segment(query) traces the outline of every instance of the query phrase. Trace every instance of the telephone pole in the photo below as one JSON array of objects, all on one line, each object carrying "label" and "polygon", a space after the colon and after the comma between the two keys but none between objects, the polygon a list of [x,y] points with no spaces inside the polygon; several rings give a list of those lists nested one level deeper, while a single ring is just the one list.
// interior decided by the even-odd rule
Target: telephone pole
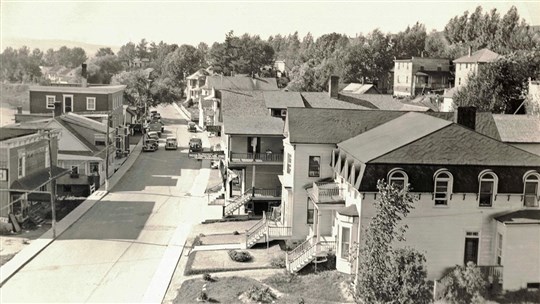
[{"label": "telephone pole", "polygon": [[55,205],[56,185],[56,181],[53,177],[53,164],[52,151],[51,136],[50,131],[51,130],[47,131],[48,138],[49,160],[49,169],[50,191],[50,201],[51,207],[52,221],[52,225],[53,239],[57,238],[56,237],[56,214]]}]

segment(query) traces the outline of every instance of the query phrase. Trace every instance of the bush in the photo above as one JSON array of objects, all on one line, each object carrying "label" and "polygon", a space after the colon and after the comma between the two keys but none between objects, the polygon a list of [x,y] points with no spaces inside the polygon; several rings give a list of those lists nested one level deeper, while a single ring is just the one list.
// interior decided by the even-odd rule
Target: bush
[{"label": "bush", "polygon": [[255,286],[253,286],[246,292],[249,299],[255,301],[259,303],[272,303],[276,298],[276,297],[270,289],[271,288],[265,287],[267,288],[262,288]]},{"label": "bush", "polygon": [[214,281],[214,277],[213,279],[210,274],[206,273],[202,275],[204,276],[202,277],[204,281],[212,282]]},{"label": "bush", "polygon": [[449,303],[456,304],[483,303],[486,294],[488,283],[484,275],[474,263],[470,262],[465,266],[458,265],[441,280],[440,285],[441,286],[436,295],[436,300],[444,300]]},{"label": "bush", "polygon": [[278,257],[272,258],[271,263],[270,261],[271,266],[278,268],[286,268],[286,261],[285,257],[281,256],[282,257]]},{"label": "bush", "polygon": [[239,235],[241,234],[237,231],[235,231],[234,230],[233,235]]},{"label": "bush", "polygon": [[6,235],[11,234],[13,228],[11,224],[7,223],[0,222],[0,235]]},{"label": "bush", "polygon": [[233,261],[240,262],[247,262],[252,260],[252,257],[250,253],[246,251],[244,251],[230,250],[228,253],[230,257]]}]

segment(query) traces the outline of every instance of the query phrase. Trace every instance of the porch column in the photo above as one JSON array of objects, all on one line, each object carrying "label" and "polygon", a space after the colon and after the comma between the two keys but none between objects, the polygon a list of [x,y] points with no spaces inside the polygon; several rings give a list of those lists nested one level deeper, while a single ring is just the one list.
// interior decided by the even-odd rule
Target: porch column
[{"label": "porch column", "polygon": [[316,204],[314,204],[315,208],[314,209],[313,222],[314,220],[313,227],[313,234],[314,232],[316,239],[317,237],[317,243],[319,239],[318,231],[319,233],[319,219],[318,217],[319,211],[316,207]]},{"label": "porch column", "polygon": [[316,229],[317,227],[316,234],[317,232],[317,237],[316,241],[319,242],[320,240],[320,219],[319,219],[321,215],[318,209],[317,210],[317,214],[316,212],[317,217],[316,218],[317,225]]},{"label": "porch column", "polygon": [[252,189],[252,194],[254,197],[255,193],[255,181],[256,171],[256,167],[257,166],[253,165],[252,176],[252,181],[251,185]]},{"label": "porch column", "polygon": [[246,173],[245,175],[246,168],[243,168],[242,171],[242,175],[241,179],[242,177],[241,188],[241,193],[244,194],[246,190],[245,187],[245,181]]}]

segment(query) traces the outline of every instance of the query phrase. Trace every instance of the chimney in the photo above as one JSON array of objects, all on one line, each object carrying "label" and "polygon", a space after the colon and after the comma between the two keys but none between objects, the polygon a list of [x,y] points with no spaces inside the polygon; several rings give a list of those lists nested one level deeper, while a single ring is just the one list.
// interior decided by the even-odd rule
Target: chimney
[{"label": "chimney", "polygon": [[472,53],[472,48],[470,45],[468,48],[468,56],[471,57]]},{"label": "chimney", "polygon": [[339,80],[339,76],[332,75],[331,77],[330,75],[329,87],[328,89],[330,98],[338,98]]},{"label": "chimney", "polygon": [[82,87],[86,87],[88,86],[87,81],[87,65],[88,64],[84,63],[82,65],[81,77],[82,75]]},{"label": "chimney", "polygon": [[476,107],[472,106],[469,106],[465,107],[458,107],[457,111],[454,113],[455,117],[455,123],[459,124],[473,130],[475,130],[476,120]]},{"label": "chimney", "polygon": [[54,106],[53,117],[57,117],[61,116],[63,111],[62,106],[62,102],[58,101],[55,101]]}]

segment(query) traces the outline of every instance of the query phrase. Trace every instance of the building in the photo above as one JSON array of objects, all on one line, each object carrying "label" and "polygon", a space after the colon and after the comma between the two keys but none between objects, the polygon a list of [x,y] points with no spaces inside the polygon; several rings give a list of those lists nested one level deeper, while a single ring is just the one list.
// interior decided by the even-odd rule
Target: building
[{"label": "building", "polygon": [[520,115],[498,114],[493,114],[493,120],[494,122],[501,141],[509,144],[521,149],[535,154],[540,156],[540,117],[536,115]]},{"label": "building", "polygon": [[486,48],[477,51],[471,54],[471,49],[470,47],[468,55],[458,58],[453,61],[455,68],[455,87],[459,88],[467,84],[468,78],[479,71],[479,67],[485,64],[495,61],[501,57],[500,55]]},{"label": "building", "polygon": [[193,100],[198,100],[199,96],[202,92],[201,93],[201,88],[205,85],[206,79],[206,77],[210,75],[205,69],[199,69],[198,71],[187,77],[186,78],[186,99],[188,100],[192,99]]},{"label": "building", "polygon": [[442,91],[451,86],[450,59],[429,58],[419,57],[413,57],[410,59],[398,59],[394,60],[394,91],[393,95],[398,97],[413,96],[430,92]]},{"label": "building", "polygon": [[341,90],[341,93],[365,94],[381,94],[381,93],[374,84],[369,84],[355,83],[351,83]]},{"label": "building", "polygon": [[540,81],[536,80],[536,81],[529,79],[528,88],[528,99],[529,101],[527,105],[526,103],[526,112],[529,114],[540,115]]},{"label": "building", "polygon": [[0,220],[5,223],[11,222],[21,224],[30,219],[38,224],[40,220],[37,215],[46,206],[50,206],[50,172],[54,180],[67,172],[57,166],[57,152],[60,133],[55,130],[44,130],[40,131],[33,129],[12,128],[2,127],[0,131],[0,190]]}]

